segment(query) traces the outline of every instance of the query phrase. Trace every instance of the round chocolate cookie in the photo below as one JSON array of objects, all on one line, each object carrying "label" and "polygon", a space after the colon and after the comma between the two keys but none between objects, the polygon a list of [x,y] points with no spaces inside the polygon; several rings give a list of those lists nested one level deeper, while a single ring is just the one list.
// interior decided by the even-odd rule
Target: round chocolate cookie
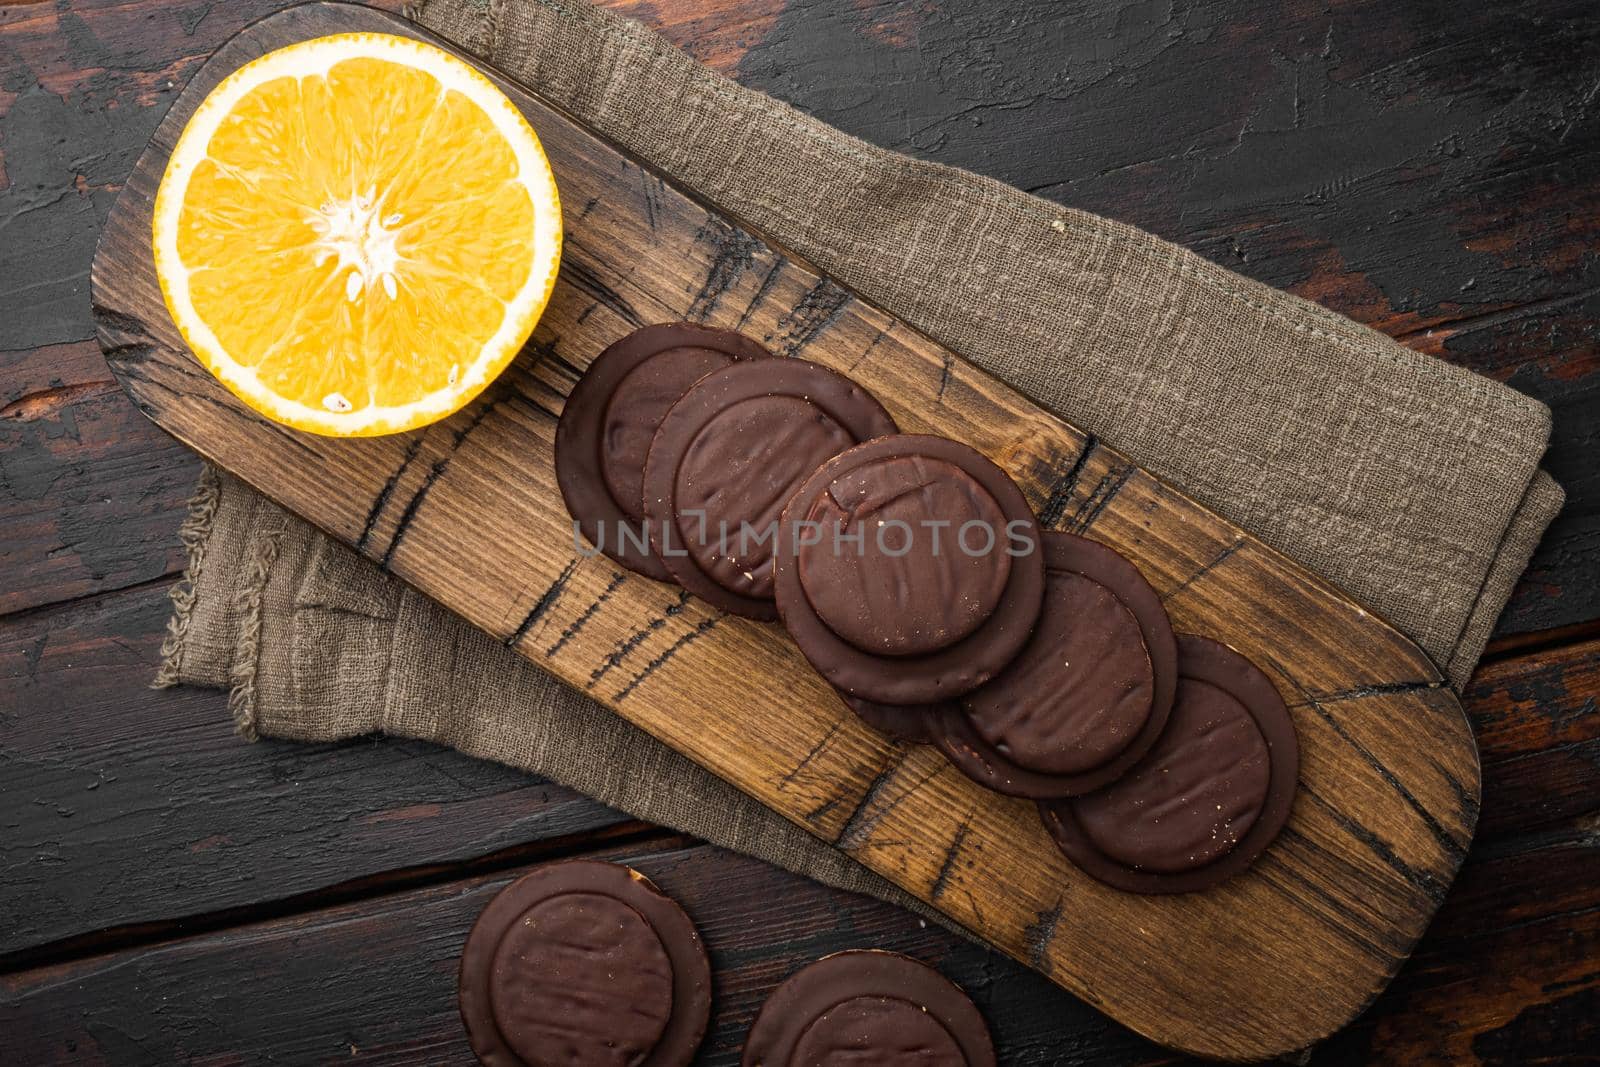
[{"label": "round chocolate cookie", "polygon": [[657,1067],[679,1067],[690,1062],[706,1031],[710,1006],[710,968],[697,932],[683,910],[638,873],[620,865],[591,861],[572,861],[548,865],[512,883],[489,903],[469,933],[460,966],[459,1005],[472,1050],[488,1067],[553,1067],[576,1063],[610,1063]]},{"label": "round chocolate cookie", "polygon": [[[815,498],[803,519],[818,530],[860,537],[859,543],[825,535],[796,547],[800,583],[811,609],[833,633],[860,650],[876,656],[915,656],[931,654],[970,635],[993,614],[1005,590],[1012,563],[998,538],[1007,521],[998,502],[972,474],[955,463],[918,454],[886,456],[837,473],[826,491]],[[979,529],[974,546],[989,546],[969,554],[957,543],[958,531]]]},{"label": "round chocolate cookie", "polygon": [[736,361],[773,358],[761,344],[739,333],[685,322],[644,326],[613,343],[594,359],[567,399],[555,435],[555,462],[558,484],[566,504],[584,537],[615,561],[645,576],[670,581],[669,571],[649,546],[642,487],[645,461],[656,430],[672,405],[699,379]]},{"label": "round chocolate cookie", "polygon": [[891,705],[851,696],[841,692],[839,697],[866,724],[895,740],[917,743],[932,743],[937,726],[948,709],[948,704]]},{"label": "round chocolate cookie", "polygon": [[782,619],[802,653],[828,681],[848,696],[894,705],[932,704],[959,697],[989,680],[1021,650],[1039,614],[1044,588],[1044,561],[1037,522],[1020,490],[1001,469],[967,445],[936,436],[902,435],[866,442],[834,458],[807,478],[784,509],[774,568],[774,586]]},{"label": "round chocolate cookie", "polygon": [[800,360],[772,360],[730,365],[699,380],[671,409],[656,432],[645,467],[643,500],[653,533],[666,530],[669,541],[656,547],[670,574],[685,588],[719,609],[763,621],[777,618],[773,597],[772,555],[780,514],[796,486],[822,463],[857,443],[896,432],[895,424],[877,400],[851,380],[821,366]]},{"label": "round chocolate cookie", "polygon": [[1247,868],[1276,836],[1288,819],[1297,785],[1299,763],[1298,742],[1292,718],[1273,683],[1244,656],[1218,642],[1190,635],[1179,635],[1179,688],[1167,727],[1145,758],[1122,778],[1096,793],[1040,806],[1044,822],[1067,857],[1088,874],[1115,888],[1147,894],[1188,892],[1211,888]]},{"label": "round chocolate cookie", "polygon": [[841,952],[811,963],[786,979],[765,1002],[747,1036],[741,1059],[742,1067],[811,1067],[823,1064],[851,1063],[941,1067],[993,1067],[996,1059],[988,1029],[976,1007],[960,989],[931,968],[900,954],[870,950]]},{"label": "round chocolate cookie", "polygon": [[1161,599],[1134,564],[1107,545],[1070,534],[1046,531],[1043,542],[1047,576],[1044,607],[1028,645],[1001,673],[942,715],[932,740],[963,773],[996,792],[1035,799],[1055,799],[1088,793],[1121,777],[1150,750],[1166,726],[1178,683],[1178,647]]}]

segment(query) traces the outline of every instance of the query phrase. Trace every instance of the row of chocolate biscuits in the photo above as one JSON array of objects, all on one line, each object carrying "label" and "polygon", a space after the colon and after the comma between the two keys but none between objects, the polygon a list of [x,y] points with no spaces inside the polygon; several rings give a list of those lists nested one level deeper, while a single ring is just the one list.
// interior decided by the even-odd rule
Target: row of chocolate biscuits
[{"label": "row of chocolate biscuits", "polygon": [[[711,966],[697,930],[683,909],[638,872],[616,864],[581,860],[550,864],[512,883],[489,903],[472,928],[461,956],[458,1003],[471,1048],[486,1067],[683,1067],[691,1061],[707,1030],[711,999]],[[749,1029],[741,1061],[743,1067],[813,1067],[820,1064],[917,1064],[929,1067],[995,1067],[996,1059],[986,1024],[969,998],[935,971],[901,954],[859,949],[827,956],[794,973],[771,994]]]},{"label": "row of chocolate biscuits", "polygon": [[635,331],[597,356],[567,402],[555,437],[558,484],[584,537],[624,567],[685,588],[720,609],[757,620],[781,619],[801,652],[864,721],[899,740],[934,744],[966,775],[999,793],[1032,799],[1064,854],[1107,885],[1134,892],[1165,893],[1205,889],[1243,870],[1265,849],[1287,820],[1298,776],[1298,746],[1291,718],[1271,680],[1239,653],[1211,639],[1174,633],[1159,597],[1134,564],[1104,544],[1041,528],[1021,491],[1001,469],[967,445],[941,437],[902,434],[878,401],[846,376],[800,359],[778,359],[745,335],[689,324],[662,324]]}]

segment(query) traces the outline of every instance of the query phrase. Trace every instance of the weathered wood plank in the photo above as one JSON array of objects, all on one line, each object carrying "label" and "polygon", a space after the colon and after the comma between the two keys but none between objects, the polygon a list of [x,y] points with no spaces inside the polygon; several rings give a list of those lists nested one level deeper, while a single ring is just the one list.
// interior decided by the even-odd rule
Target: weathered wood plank
[{"label": "weathered wood plank", "polygon": [[0,957],[66,939],[81,939],[104,927],[166,922],[316,891],[391,870],[451,863],[624,824],[622,816],[586,798],[518,772],[421,743],[358,740],[332,745],[242,744],[218,691],[148,689],[169,608],[163,589],[148,586],[0,621]]},{"label": "weathered wood plank", "polygon": [[[1545,380],[1536,391],[1557,405],[1557,472],[1574,500],[1507,617],[1514,629],[1594,617],[1598,604],[1581,545],[1594,545],[1592,492],[1573,487],[1597,470],[1594,450],[1577,447],[1594,432],[1562,435],[1574,418],[1600,409],[1592,400],[1596,310],[1592,299],[1554,307],[1540,303],[1595,284],[1591,242],[1571,223],[1600,215],[1589,207],[1594,189],[1572,180],[1594,149],[1594,123],[1580,107],[1587,86],[1569,84],[1569,75],[1594,67],[1569,47],[1592,23],[1560,16],[1559,5],[1469,6],[1438,20],[1438,36],[1419,49],[1414,34],[1394,34],[1383,20],[1398,9],[1341,3],[1309,12],[1290,6],[1272,20],[1236,19],[1224,3],[1180,12],[1168,68],[1206,71],[1210,80],[1270,68],[1279,59],[1326,66],[1330,77],[1305,92],[1305,124],[1266,132],[1283,143],[1283,152],[1322,169],[1328,179],[1352,170],[1361,146],[1342,147],[1330,139],[1340,126],[1358,122],[1362,106],[1404,109],[1421,101],[1453,106],[1458,97],[1488,118],[1442,147],[1452,158],[1452,180],[1397,183],[1406,163],[1373,169],[1357,184],[1314,198],[1281,197],[1264,171],[1240,170],[1233,199],[1209,201],[1209,215],[1184,206],[1195,171],[1182,158],[1209,130],[1238,131],[1249,124],[1259,96],[1188,91],[1187,83],[1144,66],[1135,77],[1117,79],[1116,126],[1095,125],[1096,101],[1076,98],[1074,90],[1035,98],[1016,110],[1030,119],[1026,135],[983,137],[985,126],[993,132],[995,108],[956,118],[996,81],[995,72],[1060,67],[1062,33],[1041,28],[1040,18],[1056,13],[1079,28],[1093,25],[1071,4],[856,5],[789,0],[790,15],[765,21],[779,6],[760,0],[703,8],[698,0],[659,0],[648,7],[623,2],[622,10],[656,24],[692,50],[701,37],[718,37],[723,20],[748,26],[756,47],[736,76],[889,144],[903,131],[950,116],[951,135],[926,150],[932,156],[1000,174],[1008,160],[1035,155],[1059,168],[1057,177],[1099,189],[1081,201],[1068,185],[1046,193],[1195,243],[1188,225],[1214,227],[1200,250],[1248,274],[1285,285],[1393,333],[1422,348],[1446,338],[1442,355],[1506,376],[1532,373]],[[266,10],[278,3],[174,6],[163,0],[0,8],[0,198],[8,234],[21,233],[13,217],[43,215],[84,270],[99,218],[77,206],[99,186],[116,187],[141,142],[176,92],[159,76],[181,53],[194,62],[232,32],[231,11]],[[1486,793],[1483,828],[1490,837],[1514,828],[1499,815],[1509,809],[1537,823],[1589,807],[1582,791],[1585,748],[1539,748],[1549,722],[1583,723],[1582,708],[1597,695],[1567,688],[1566,695],[1540,696],[1532,689],[1510,703],[1505,720],[1484,732]],[[0,270],[0,330],[32,324],[33,301],[79,309],[55,340],[90,337],[86,301],[72,295],[72,270],[59,270],[48,242],[24,271]],[[1127,73],[1163,13],[1092,27],[1104,44],[1105,64]],[[367,806],[358,785],[374,788],[373,776],[343,761],[289,759],[277,767],[303,784],[322,774],[352,775],[344,791],[324,794],[332,804]],[[1425,1059],[1431,1044],[1404,1038],[1409,1031],[1386,1006],[1407,989],[1409,969],[1355,1030],[1380,1017],[1385,1037]],[[147,661],[98,674],[105,687],[96,705],[139,700]],[[141,725],[150,732],[167,728],[169,720],[212,725],[226,717],[218,697],[212,707],[176,716],[168,696],[142,713]],[[917,31],[915,20],[932,12],[982,28],[1000,17],[1017,18],[1016,33],[955,34]],[[192,804],[151,830],[156,855],[193,826],[202,831],[212,805]],[[1573,1039],[1566,1049],[1582,1047],[1572,1021],[1596,1015],[1580,998],[1542,1015],[1545,1037]],[[293,806],[297,791],[269,791],[259,798],[263,824],[272,816],[285,836],[309,832],[278,809]],[[62,852],[99,847],[82,814],[60,822]],[[1463,988],[1472,991],[1479,951],[1470,940],[1447,946]],[[280,877],[297,873],[295,863],[263,867],[252,884],[262,900],[281,896]],[[183,894],[156,886],[154,905],[140,900],[139,915],[182,915]],[[1487,1014],[1525,988],[1487,982],[1471,999]],[[1511,936],[1487,969],[1534,976],[1542,967],[1521,963]],[[1099,145],[1128,146],[1135,167],[1102,176]],[[1363,218],[1362,211],[1399,202],[1412,206],[1401,227]],[[1568,867],[1552,865],[1545,881],[1506,888],[1531,900],[1571,873]],[[124,901],[107,901],[104,910],[81,909],[71,918],[88,926],[109,924]],[[10,31],[36,17],[37,41],[22,63]],[[1493,248],[1512,268],[1483,273],[1465,258]],[[1461,1028],[1447,994],[1433,1004],[1442,1033]],[[738,41],[701,55],[724,70],[738,62]],[[1498,771],[1497,733],[1515,735],[1515,759]],[[1590,526],[1570,541],[1562,530],[1587,500]],[[1285,222],[1280,227],[1254,228],[1248,218],[1262,204]],[[91,470],[64,453],[52,453],[64,466],[61,485]],[[1143,146],[1128,140],[1129,131],[1166,137],[1142,164]],[[15,352],[2,353],[7,405],[23,396],[9,388]],[[1514,667],[1493,667],[1507,694],[1520,690]],[[160,550],[171,550],[179,516],[174,512],[168,533],[151,532]],[[116,121],[101,123],[71,113],[109,107]],[[999,41],[990,60],[971,50],[968,40]],[[35,73],[64,108],[32,94]],[[388,863],[409,864],[404,839],[396,839]],[[1422,325],[1465,312],[1470,318],[1435,327],[1432,339]],[[108,30],[100,9],[119,8],[120,29]],[[21,715],[51,715],[57,708],[22,703]],[[190,37],[171,12],[200,17]],[[266,759],[276,745],[243,749],[252,760]],[[1459,292],[1465,306],[1428,313]],[[1334,49],[1323,55],[1324,26],[1336,29]],[[1409,255],[1399,243],[1419,240],[1427,254]],[[1443,934],[1451,921],[1453,897],[1434,931]],[[1420,946],[1417,961],[1431,958],[1432,935]],[[1206,112],[1167,126],[1162,116]],[[1074,63],[1077,87],[1094,87]],[[961,122],[974,122],[975,153]],[[172,743],[168,761],[179,762],[181,742]],[[1495,72],[1493,77],[1463,77],[1462,70]],[[1470,860],[1458,890],[1475,878]],[[1060,130],[1060,136],[1035,137],[1036,129]],[[140,863],[137,848],[117,862]],[[88,236],[74,244],[63,239],[77,230]],[[119,511],[102,528],[113,531],[121,520]],[[113,491],[113,505],[135,502]],[[26,392],[50,388],[48,376]],[[873,114],[887,114],[876,134]],[[1492,190],[1478,176],[1494,174]],[[107,772],[127,774],[110,761]]]},{"label": "weathered wood plank", "polygon": [[[359,8],[308,6],[259,24],[204,67],[158,132],[109,220],[93,275],[102,341],[127,388],[161,425],[502,640],[516,635],[518,650],[734,783],[1141,1031],[1182,1048],[1243,1057],[1299,1048],[1340,1025],[1391,976],[1437,905],[1470,840],[1478,796],[1476,755],[1459,706],[1415,647],[1352,603],[1100,445],[896,322],[721,220],[508,84],[546,143],[569,209],[563,279],[525,357],[484,399],[452,419],[409,440],[342,442],[303,438],[250,417],[184,354],[158,297],[148,256],[148,198],[183,117],[213,83],[249,55],[293,39],[356,26],[410,33],[403,24]],[[903,428],[964,439],[1008,468],[1053,520],[1105,539],[1133,556],[1163,593],[1179,627],[1217,634],[1278,671],[1296,712],[1303,750],[1302,791],[1289,831],[1253,872],[1212,893],[1156,900],[1119,894],[1084,879],[1051,847],[1030,809],[988,795],[921,752],[905,755],[849,719],[775,629],[721,618],[657,585],[618,579],[603,560],[576,565],[549,458],[554,416],[577,368],[628,327],[690,315],[762,336],[779,351],[844,368],[885,401]],[[531,631],[519,625],[559,573],[570,571],[562,595]],[[975,875],[940,878],[944,857],[959,829]],[[582,617],[586,624],[565,642],[543,640]],[[735,242],[742,270],[722,269]],[[716,277],[720,300],[696,299]]]},{"label": "weathered wood plank", "polygon": [[1529,834],[1600,812],[1600,641],[1590,641],[1489,664],[1476,673],[1463,699],[1479,739],[1483,773],[1483,810],[1479,834],[1493,837]]},{"label": "weathered wood plank", "polygon": [[[0,530],[0,614],[153,580],[177,571],[183,564],[183,550],[175,534],[200,464],[194,454],[144,419],[112,381],[81,378],[74,359],[82,345],[31,353],[7,382],[20,396],[0,408]],[[59,356],[63,365],[61,378],[38,366]]]},{"label": "weathered wood plank", "polygon": [[[460,1029],[454,1002],[456,958],[475,915],[520,869],[0,977],[0,1028],[31,1064],[98,1062],[223,1062],[230,1059],[468,1065],[473,1062]],[[1523,838],[1476,851],[1433,927],[1390,990],[1352,1026],[1315,1050],[1311,1065],[1522,1064],[1541,1057],[1559,1063],[1600,1039],[1594,955],[1600,951],[1600,851],[1592,830],[1576,825],[1546,838]],[[714,1022],[697,1064],[733,1065],[748,1024],[766,995],[793,969],[828,952],[863,946],[900,950],[932,963],[969,991],[992,1027],[1001,1062],[1015,1067],[1183,1063],[1020,967],[888,905],[828,890],[762,864],[710,848],[665,845],[594,853],[637,866],[685,905],[707,941],[714,967]]]},{"label": "weathered wood plank", "polygon": [[[82,941],[101,928],[156,923],[319,891],[394,869],[478,860],[495,852],[619,825],[609,813],[535,779],[409,742],[243,746],[232,734],[221,694],[208,691],[151,691],[146,684],[168,611],[163,589],[147,587],[0,622],[0,836],[0,955],[39,950],[53,942]],[[1482,748],[1485,800],[1476,849],[1499,849],[1505,840],[1554,829],[1596,810],[1594,761],[1600,748],[1600,641],[1497,662],[1481,671],[1464,699]],[[93,880],[122,886],[115,896],[90,891]]]},{"label": "weathered wood plank", "polygon": [[[456,966],[467,929],[490,898],[522,869],[0,978],[0,1030],[30,1064],[254,1061],[473,1064],[455,1008]],[[875,947],[905,952],[939,967],[971,993],[993,1029],[1002,1063],[1123,1066],[1172,1062],[1173,1058],[1025,969],[888,904],[833,891],[764,864],[702,845],[597,853],[639,868],[684,906],[701,931],[713,964],[713,1020],[697,1065],[736,1065],[744,1033],[767,994],[792,970],[816,957],[846,948]]]}]

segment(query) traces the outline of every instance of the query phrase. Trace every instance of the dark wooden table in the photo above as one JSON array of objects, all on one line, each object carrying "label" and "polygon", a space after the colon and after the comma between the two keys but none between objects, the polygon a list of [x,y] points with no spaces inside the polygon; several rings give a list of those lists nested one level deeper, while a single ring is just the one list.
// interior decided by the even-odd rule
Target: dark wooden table
[{"label": "dark wooden table", "polygon": [[[7,1063],[471,1062],[454,1008],[454,964],[468,924],[495,889],[535,863],[576,854],[622,858],[661,882],[700,922],[717,968],[716,1016],[703,1061],[730,1064],[763,996],[799,963],[844,946],[893,947],[936,963],[971,992],[990,1020],[1005,1064],[1170,1062],[1166,1054],[1021,968],[886,905],[840,893],[626,818],[553,785],[425,745],[373,740],[321,747],[237,740],[219,692],[148,689],[182,553],[176,531],[199,463],[145,420],[111,382],[92,336],[86,274],[100,222],[144,142],[191,71],[222,40],[284,0],[61,0],[0,8],[0,1048]],[[1600,13],[1589,0],[1489,4],[1092,2],[1040,0],[611,0],[717,68],[875,142],[986,172],[1056,200],[1130,221],[1539,397],[1556,410],[1550,467],[1570,494],[1465,696],[1482,747],[1485,785],[1478,839],[1435,924],[1390,990],[1312,1062],[1569,1062],[1600,1049],[1600,308]]]}]

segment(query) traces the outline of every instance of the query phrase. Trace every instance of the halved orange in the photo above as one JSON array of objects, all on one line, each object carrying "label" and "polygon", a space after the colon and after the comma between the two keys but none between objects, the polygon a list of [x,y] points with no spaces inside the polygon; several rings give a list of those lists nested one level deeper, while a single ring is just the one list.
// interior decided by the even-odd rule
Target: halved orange
[{"label": "halved orange", "polygon": [[555,181],[537,136],[511,101],[472,66],[432,45],[394,35],[352,32],[293,44],[256,59],[230,75],[207,96],[180,136],[157,192],[152,233],[156,267],[169,310],[193,353],[219,380],[257,412],[298,429],[338,436],[389,434],[434,422],[466,404],[503,370],[526,341],[548,300],[559,265],[563,229]]}]

